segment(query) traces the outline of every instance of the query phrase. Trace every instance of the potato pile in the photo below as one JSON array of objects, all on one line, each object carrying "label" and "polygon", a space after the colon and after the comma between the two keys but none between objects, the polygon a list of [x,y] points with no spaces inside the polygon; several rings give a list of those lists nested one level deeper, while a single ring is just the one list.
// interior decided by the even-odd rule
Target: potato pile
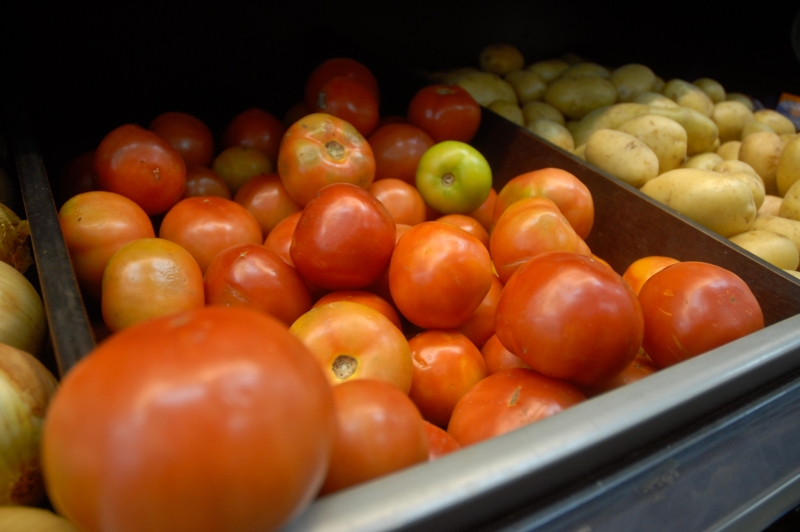
[{"label": "potato pile", "polygon": [[800,184],[800,136],[791,120],[771,108],[755,110],[752,99],[741,93],[730,93],[714,79],[702,78],[690,82],[680,79],[664,80],[643,64],[627,64],[614,69],[572,56],[527,63],[522,53],[511,44],[493,44],[480,51],[478,67],[465,67],[432,75],[437,82],[463,86],[480,104],[619,179],[780,268],[795,274],[800,260]]}]

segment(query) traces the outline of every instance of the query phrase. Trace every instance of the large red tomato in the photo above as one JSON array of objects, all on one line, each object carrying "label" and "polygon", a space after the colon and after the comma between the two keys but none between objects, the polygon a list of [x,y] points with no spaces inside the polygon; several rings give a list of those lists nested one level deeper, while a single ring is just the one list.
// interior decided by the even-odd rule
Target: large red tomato
[{"label": "large red tomato", "polygon": [[491,287],[493,275],[488,251],[477,238],[456,226],[440,222],[424,222],[409,229],[398,241],[391,259],[389,271],[389,283],[392,299],[402,314],[412,323],[425,328],[456,328],[469,319],[484,299]]},{"label": "large red tomato", "polygon": [[149,215],[153,215],[163,213],[180,200],[184,192],[186,177],[186,169],[184,161],[178,152],[170,144],[155,133],[134,124],[127,124],[118,127],[105,136],[98,146],[95,156],[95,169],[97,173],[97,184],[99,189],[117,193],[132,199]]},{"label": "large red tomato", "polygon": [[454,140],[464,142],[470,142],[477,132],[481,119],[481,107],[469,93],[460,86],[442,85],[431,85],[419,90],[412,99],[408,108],[408,119],[410,123],[426,131],[433,139],[437,143],[448,140]]},{"label": "large red tomato", "polygon": [[378,82],[371,70],[362,63],[351,58],[331,58],[318,65],[312,72],[307,80],[304,92],[304,102],[307,109],[311,110],[315,109],[318,95],[322,86],[329,80],[338,76],[348,77],[360,82],[368,88],[378,102],[380,102]]},{"label": "large red tomato", "polygon": [[186,185],[182,200],[188,197],[211,196],[216,196],[231,200],[231,194],[230,189],[226,181],[210,168],[200,165],[188,163],[186,169]]},{"label": "large red tomato", "polygon": [[399,179],[389,178],[375,181],[368,187],[368,191],[382,203],[390,213],[396,224],[415,225],[425,221],[426,211],[425,201],[415,187]]},{"label": "large red tomato", "polygon": [[395,244],[396,227],[391,215],[381,203],[365,189],[347,183],[338,183],[322,188],[303,210],[293,234],[290,253],[293,264],[306,280],[321,287],[333,290],[364,288],[379,280],[389,266]]},{"label": "large red tomato", "polygon": [[512,431],[550,416],[585,400],[585,396],[576,388],[565,381],[541,375],[530,369],[516,368],[500,371],[487,377],[477,384],[461,398],[454,410],[447,431],[464,447]]},{"label": "large red tomato", "polygon": [[587,256],[566,252],[549,252],[534,257],[517,270],[505,286],[496,310],[496,336],[505,347],[539,373],[589,386],[608,380],[629,365],[639,350],[644,332],[642,310],[636,297],[629,285],[613,270]]},{"label": "large red tomato", "polygon": [[301,206],[290,197],[282,183],[280,177],[275,173],[258,175],[251,178],[242,185],[234,197],[234,201],[245,207],[258,221],[262,229],[262,233],[265,238],[279,222],[288,216],[302,210]]},{"label": "large red tomato", "polygon": [[398,314],[392,305],[383,298],[376,294],[371,292],[360,290],[343,290],[331,292],[323,296],[314,303],[313,308],[321,306],[338,301],[348,301],[365,305],[381,313],[388,319],[401,331],[403,330],[402,323]]},{"label": "large red tomato", "polygon": [[324,83],[320,89],[316,99],[315,112],[326,113],[340,118],[348,122],[365,137],[369,136],[378,124],[379,118],[379,106],[376,98],[367,86],[352,78],[345,76],[336,76]]},{"label": "large red tomato", "polygon": [[146,213],[132,200],[115,193],[100,191],[89,191],[72,197],[63,205],[58,214],[59,222],[75,274],[85,295],[100,297],[104,269],[111,256],[124,245],[138,239],[155,237],[153,225]]},{"label": "large red tomato", "polygon": [[289,195],[300,205],[305,206],[322,187],[335,183],[348,183],[366,188],[373,182],[375,173],[375,162],[372,150],[366,140],[352,125],[334,116],[323,113],[313,113],[302,118],[288,129],[283,137],[278,156],[277,170]]},{"label": "large red tomato", "polygon": [[286,129],[282,122],[270,113],[258,108],[250,108],[235,116],[226,126],[222,136],[222,142],[223,148],[238,146],[257,149],[266,155],[274,166],[277,160],[277,155],[281,139]]},{"label": "large red tomato", "polygon": [[181,112],[166,112],[156,117],[147,128],[157,134],[175,148],[187,164],[197,164],[206,166],[210,164],[215,153],[213,136],[207,125],[200,119],[190,114]]},{"label": "large red tomato", "polygon": [[333,444],[335,421],[331,391],[308,351],[274,319],[251,310],[209,307],[176,316],[152,320],[119,332],[100,345],[65,377],[49,408],[43,435],[43,460],[47,489],[54,506],[84,531],[157,532],[240,532],[276,530],[296,515],[313,499],[324,479]]},{"label": "large red tomato", "polygon": [[652,275],[644,284],[639,293],[639,300],[644,314],[645,332],[643,344],[644,349],[657,366],[663,368],[703,353],[763,328],[764,324],[763,313],[757,300],[745,282],[735,274],[719,266],[701,262],[682,262],[667,267]]},{"label": "large red tomato", "polygon": [[376,181],[388,178],[400,179],[411,185],[416,185],[416,171],[422,156],[435,142],[425,131],[418,127],[407,123],[388,123],[378,127],[367,139],[373,151],[376,164]]}]

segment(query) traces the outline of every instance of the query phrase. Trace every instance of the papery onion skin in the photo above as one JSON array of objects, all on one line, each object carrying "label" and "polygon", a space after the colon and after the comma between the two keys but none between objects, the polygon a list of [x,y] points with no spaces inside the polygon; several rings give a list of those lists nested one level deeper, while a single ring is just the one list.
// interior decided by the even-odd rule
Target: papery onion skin
[{"label": "papery onion skin", "polygon": [[41,474],[40,455],[41,432],[47,406],[57,387],[56,379],[33,355],[4,344],[0,344],[0,505],[31,505],[40,503],[44,500],[45,492]]},{"label": "papery onion skin", "polygon": [[0,262],[0,342],[11,346],[31,354],[36,355],[43,344],[46,330],[46,318],[42,301],[38,293],[25,276],[8,263]]},{"label": "papery onion skin", "polygon": [[8,506],[4,507],[0,507],[0,529],[4,532],[81,532],[77,527],[64,518],[48,510],[37,508],[22,506]]}]

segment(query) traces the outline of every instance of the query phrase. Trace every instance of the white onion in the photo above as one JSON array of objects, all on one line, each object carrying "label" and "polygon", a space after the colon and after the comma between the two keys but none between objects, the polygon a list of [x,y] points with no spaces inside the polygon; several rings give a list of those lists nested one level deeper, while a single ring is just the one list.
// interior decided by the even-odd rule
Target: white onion
[{"label": "white onion", "polygon": [[17,348],[28,353],[37,354],[43,343],[46,330],[46,319],[41,298],[28,279],[12,266],[4,262],[0,262],[0,342]]}]

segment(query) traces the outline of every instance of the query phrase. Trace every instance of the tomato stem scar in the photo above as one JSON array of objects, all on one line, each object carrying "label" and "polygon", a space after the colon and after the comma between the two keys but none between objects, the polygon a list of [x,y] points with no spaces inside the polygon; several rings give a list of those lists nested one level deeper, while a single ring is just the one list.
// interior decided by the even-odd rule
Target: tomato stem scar
[{"label": "tomato stem scar", "polygon": [[324,145],[330,157],[336,160],[340,160],[344,158],[345,152],[344,146],[337,141],[331,140]]},{"label": "tomato stem scar", "polygon": [[357,360],[347,355],[338,355],[332,365],[332,370],[335,376],[340,380],[345,380],[354,374],[358,366]]},{"label": "tomato stem scar", "polygon": [[452,186],[455,182],[456,178],[455,177],[452,173],[447,173],[442,176],[441,181],[443,186],[448,187]]}]

